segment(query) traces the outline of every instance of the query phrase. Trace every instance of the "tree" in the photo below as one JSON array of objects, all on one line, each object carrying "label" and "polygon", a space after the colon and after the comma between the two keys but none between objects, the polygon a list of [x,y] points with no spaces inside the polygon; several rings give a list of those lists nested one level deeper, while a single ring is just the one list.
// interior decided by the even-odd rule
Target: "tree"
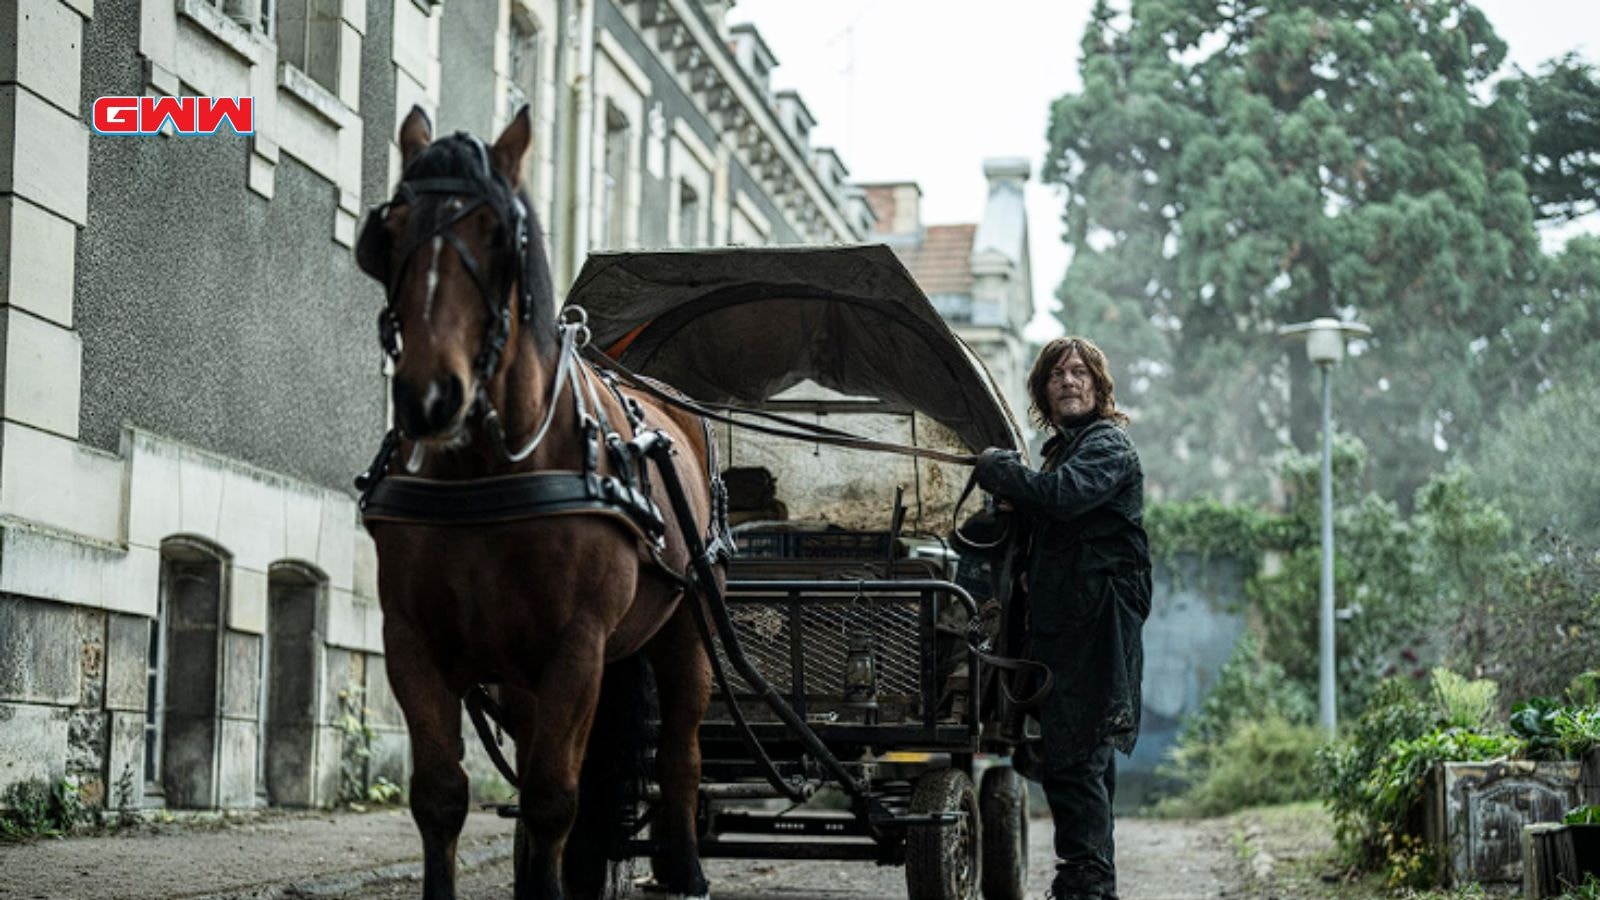
[{"label": "tree", "polygon": [[1482,394],[1494,397],[1507,416],[1535,401],[1542,392],[1573,379],[1583,379],[1600,365],[1600,237],[1580,236],[1571,239],[1563,250],[1545,260],[1536,289],[1525,293],[1517,316],[1505,323],[1499,331],[1474,346]]},{"label": "tree", "polygon": [[[1600,395],[1600,379],[1591,372],[1552,387],[1529,403],[1507,409],[1497,428],[1487,435],[1475,455],[1476,485],[1505,509],[1528,536],[1547,531],[1561,539],[1600,550],[1600,470],[1592,456],[1600,442],[1600,411],[1595,402]],[[1600,352],[1591,346],[1591,351],[1600,363]]]},{"label": "tree", "polygon": [[1532,131],[1525,172],[1537,215],[1543,220],[1567,221],[1600,209],[1600,73],[1573,53],[1547,63],[1538,75],[1520,74],[1499,84],[1498,90],[1511,96],[1528,110]]},{"label": "tree", "polygon": [[1133,410],[1156,490],[1182,496],[1208,489],[1220,478],[1260,495],[1265,460],[1286,442],[1312,451],[1319,430],[1316,375],[1300,350],[1274,338],[1277,325],[1328,315],[1359,316],[1377,331],[1337,373],[1339,424],[1384,452],[1371,471],[1385,494],[1405,502],[1451,449],[1471,440],[1486,411],[1478,390],[1472,340],[1498,333],[1532,287],[1539,256],[1522,164],[1527,145],[1526,117],[1513,96],[1480,103],[1473,90],[1499,67],[1506,49],[1479,10],[1462,0],[1422,4],[1401,0],[1226,0],[1217,4],[1135,0],[1124,15],[1100,0],[1083,39],[1082,91],[1057,99],[1052,108],[1046,178],[1066,188],[1066,236],[1076,251],[1060,290],[1066,327],[1102,340]]}]

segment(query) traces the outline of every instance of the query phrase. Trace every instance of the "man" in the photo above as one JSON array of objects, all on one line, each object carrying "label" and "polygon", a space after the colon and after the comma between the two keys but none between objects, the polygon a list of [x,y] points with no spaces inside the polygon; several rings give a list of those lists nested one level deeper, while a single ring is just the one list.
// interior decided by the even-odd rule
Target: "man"
[{"label": "man", "polygon": [[1038,770],[1053,815],[1058,870],[1050,892],[1056,900],[1116,898],[1112,810],[1115,782],[1114,750],[1131,753],[1138,733],[1141,708],[1142,626],[1150,610],[1151,587],[1148,542],[1142,525],[1143,475],[1138,456],[1124,428],[1128,417],[1117,409],[1104,353],[1087,339],[1067,336],[1047,343],[1029,373],[1028,388],[1035,420],[1055,432],[1044,444],[1044,464],[1038,472],[1026,467],[1015,452],[991,448],[982,454],[976,468],[977,484],[1031,523],[1031,543],[1025,575],[1033,656],[1051,670],[1054,686],[1041,704],[1042,760]]}]

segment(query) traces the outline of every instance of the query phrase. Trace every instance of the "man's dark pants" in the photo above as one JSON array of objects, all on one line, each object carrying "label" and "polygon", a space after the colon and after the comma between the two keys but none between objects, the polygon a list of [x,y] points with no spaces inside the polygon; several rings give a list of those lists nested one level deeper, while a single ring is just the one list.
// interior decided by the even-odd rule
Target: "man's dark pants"
[{"label": "man's dark pants", "polygon": [[1079,894],[1114,898],[1116,891],[1112,806],[1115,790],[1114,749],[1108,744],[1103,744],[1074,764],[1049,766],[1043,784],[1052,814],[1058,871],[1052,890],[1056,896]]}]

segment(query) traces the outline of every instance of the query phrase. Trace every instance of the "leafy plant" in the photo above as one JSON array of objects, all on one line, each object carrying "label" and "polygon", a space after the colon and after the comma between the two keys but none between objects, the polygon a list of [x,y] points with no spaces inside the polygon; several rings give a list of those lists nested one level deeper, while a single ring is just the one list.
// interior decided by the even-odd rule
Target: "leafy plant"
[{"label": "leafy plant", "polygon": [[367,788],[366,797],[369,802],[379,805],[388,805],[399,802],[402,797],[402,789],[384,776],[378,775]]},{"label": "leafy plant", "polygon": [[1438,713],[1420,697],[1412,684],[1395,678],[1381,683],[1367,709],[1347,731],[1344,742],[1324,749],[1319,756],[1318,775],[1324,790],[1324,798],[1333,817],[1337,839],[1352,863],[1366,869],[1381,863],[1389,854],[1384,832],[1404,831],[1410,824],[1403,819],[1397,822],[1380,815],[1377,808],[1379,784],[1373,775],[1392,762],[1395,746],[1428,732],[1437,724]]},{"label": "leafy plant", "polygon": [[80,785],[74,776],[66,776],[51,782],[35,779],[15,783],[6,789],[2,799],[9,812],[0,812],[0,841],[15,842],[40,837],[62,836],[89,819],[89,810],[82,798]]},{"label": "leafy plant", "polygon": [[1563,822],[1569,825],[1600,825],[1600,804],[1590,804],[1577,807],[1569,811],[1564,817]]},{"label": "leafy plant", "polygon": [[340,761],[340,802],[358,804],[368,797],[368,766],[375,734],[366,721],[370,711],[363,704],[365,690],[361,685],[352,683],[339,691],[340,714],[337,721],[337,726],[343,737]]},{"label": "leafy plant", "polygon": [[1577,759],[1594,747],[1600,746],[1600,707],[1581,707],[1563,706],[1550,697],[1536,697],[1516,705],[1510,720],[1511,730],[1528,743],[1528,757],[1538,759]]},{"label": "leafy plant", "polygon": [[1555,900],[1600,900],[1600,878],[1592,873],[1586,873],[1583,884],[1572,887]]},{"label": "leafy plant", "polygon": [[1273,805],[1311,799],[1318,795],[1315,771],[1317,749],[1323,742],[1319,731],[1311,726],[1293,723],[1275,714],[1262,719],[1242,722],[1221,741],[1201,778],[1180,795],[1162,800],[1152,811],[1159,816],[1217,816],[1250,806]]},{"label": "leafy plant", "polygon": [[[1261,659],[1257,640],[1247,633],[1241,640],[1198,709],[1186,718],[1182,731],[1159,772],[1184,786],[1179,794],[1163,799],[1152,811],[1159,815],[1217,815],[1250,805],[1315,796],[1305,788],[1315,761],[1315,747],[1321,742],[1315,731],[1304,727],[1313,721],[1315,708],[1304,687],[1289,680],[1279,665]],[[1268,785],[1256,782],[1257,776],[1276,782]]]},{"label": "leafy plant", "polygon": [[1498,685],[1490,679],[1470,680],[1446,668],[1438,667],[1432,670],[1431,678],[1434,701],[1442,713],[1444,722],[1449,725],[1469,729],[1488,727],[1496,717]]}]

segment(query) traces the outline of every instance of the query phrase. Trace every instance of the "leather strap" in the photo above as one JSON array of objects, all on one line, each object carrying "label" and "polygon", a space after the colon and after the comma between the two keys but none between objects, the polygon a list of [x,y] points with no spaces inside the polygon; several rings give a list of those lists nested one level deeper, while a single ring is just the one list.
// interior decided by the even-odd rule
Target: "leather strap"
[{"label": "leather strap", "polygon": [[515,769],[505,757],[495,734],[491,731],[489,718],[498,726],[504,727],[505,713],[488,694],[483,685],[473,685],[463,697],[463,702],[482,744],[496,767],[512,786],[519,788],[520,782]]},{"label": "leather strap", "polygon": [[372,485],[362,514],[366,523],[393,522],[451,526],[493,524],[567,513],[612,515],[653,546],[666,529],[661,511],[648,496],[610,476],[589,477],[575,472],[537,472],[462,481],[447,481],[391,475]]}]

